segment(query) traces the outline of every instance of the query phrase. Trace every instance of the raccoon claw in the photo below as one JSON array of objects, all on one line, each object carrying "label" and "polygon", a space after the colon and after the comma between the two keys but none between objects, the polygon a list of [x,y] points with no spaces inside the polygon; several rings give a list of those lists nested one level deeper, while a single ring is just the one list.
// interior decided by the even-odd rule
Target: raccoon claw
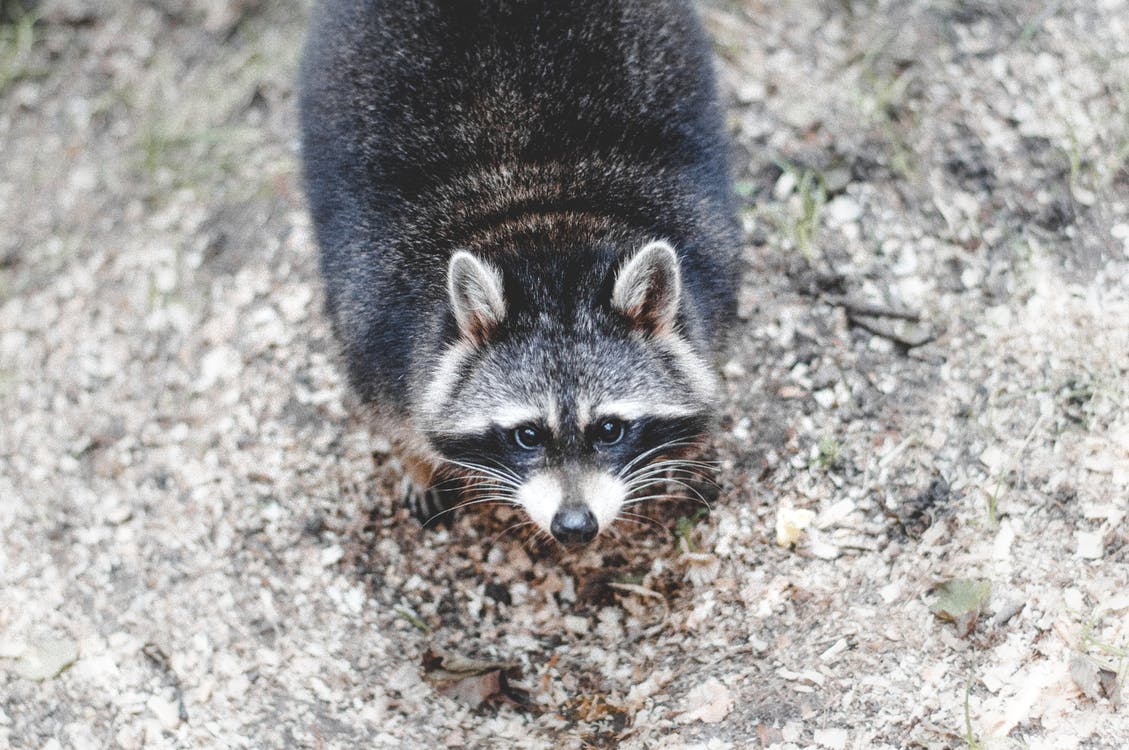
[{"label": "raccoon claw", "polygon": [[445,512],[454,507],[449,503],[445,493],[435,487],[421,488],[405,476],[401,486],[402,501],[413,517],[425,528],[433,528],[446,523],[450,516]]}]

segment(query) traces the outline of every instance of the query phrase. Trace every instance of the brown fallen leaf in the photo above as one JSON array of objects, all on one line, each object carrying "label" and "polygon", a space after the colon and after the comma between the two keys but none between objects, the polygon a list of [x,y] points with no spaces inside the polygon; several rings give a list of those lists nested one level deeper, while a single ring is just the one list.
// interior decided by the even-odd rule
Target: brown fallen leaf
[{"label": "brown fallen leaf", "polygon": [[700,721],[704,723],[718,723],[727,716],[734,704],[734,698],[731,691],[716,678],[711,678],[697,686],[690,691],[686,699],[687,707],[679,720],[684,723],[695,721]]},{"label": "brown fallen leaf", "polygon": [[1070,675],[1076,685],[1087,698],[1095,701],[1105,698],[1116,704],[1119,700],[1119,688],[1117,672],[1103,666],[1095,660],[1083,654],[1075,654],[1070,662]]},{"label": "brown fallen leaf", "polygon": [[511,676],[516,678],[519,665],[515,662],[503,662],[477,659],[436,647],[432,647],[422,655],[423,677],[443,694],[476,708],[488,702],[509,702],[515,705],[529,708],[529,698],[526,692],[512,686],[509,681]]},{"label": "brown fallen leaf", "polygon": [[938,599],[931,607],[931,611],[940,619],[954,622],[959,636],[965,638],[971,633],[991,593],[990,582],[968,579],[955,579],[942,584],[935,589]]}]

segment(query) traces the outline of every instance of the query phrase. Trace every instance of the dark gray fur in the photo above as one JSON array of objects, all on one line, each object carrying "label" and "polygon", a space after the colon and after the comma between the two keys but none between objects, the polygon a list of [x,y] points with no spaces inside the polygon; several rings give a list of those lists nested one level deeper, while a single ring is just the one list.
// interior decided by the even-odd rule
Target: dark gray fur
[{"label": "dark gray fur", "polygon": [[[519,272],[499,256],[536,252],[549,268],[521,267],[520,274],[585,284],[583,297],[619,259],[656,236],[668,239],[679,251],[686,290],[684,317],[691,341],[708,351],[734,305],[736,235],[726,169],[726,155],[707,42],[688,3],[659,0],[506,1],[502,0],[328,0],[316,10],[301,73],[301,125],[308,194],[322,255],[330,315],[345,347],[351,382],[364,398],[406,405],[408,380],[433,359],[449,316],[445,287],[446,260],[456,247],[472,248],[507,272]],[[490,243],[490,226],[530,213],[570,212],[601,219],[576,229],[563,222],[550,231],[524,233],[525,247]],[[576,292],[553,282],[541,304]]]},{"label": "dark gray fur", "polygon": [[[738,240],[726,164],[727,148],[714,86],[709,44],[689,3],[672,0],[327,0],[315,12],[301,70],[300,110],[307,193],[321,250],[329,313],[344,350],[351,385],[377,412],[403,422],[445,457],[486,454],[495,436],[451,437],[444,425],[426,424],[412,410],[445,351],[460,337],[447,292],[448,260],[456,250],[467,249],[502,273],[507,317],[463,369],[442,415],[452,425],[498,405],[552,393],[567,424],[579,399],[631,397],[689,404],[703,419],[640,423],[615,460],[625,462],[654,442],[704,427],[715,405],[683,396],[691,390],[689,380],[608,302],[618,269],[650,240],[664,239],[678,252],[682,287],[676,329],[704,362],[713,362],[721,333],[734,311]],[[582,431],[569,430],[538,456],[570,462],[593,452]],[[530,456],[510,462],[502,444],[484,460],[513,467]]]}]

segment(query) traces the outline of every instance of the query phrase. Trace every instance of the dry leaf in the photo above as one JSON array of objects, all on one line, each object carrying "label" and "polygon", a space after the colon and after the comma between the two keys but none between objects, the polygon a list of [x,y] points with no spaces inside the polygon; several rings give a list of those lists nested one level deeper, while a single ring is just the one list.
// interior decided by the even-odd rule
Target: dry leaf
[{"label": "dry leaf", "polygon": [[680,719],[684,724],[697,720],[706,723],[718,723],[730,712],[734,702],[732,694],[728,688],[715,678],[711,678],[704,683],[692,689],[688,695],[687,700],[688,707]]},{"label": "dry leaf", "polygon": [[939,599],[932,605],[931,610],[940,619],[952,621],[956,625],[958,633],[961,637],[966,637],[971,633],[982,610],[989,598],[991,590],[990,582],[968,579],[954,579],[938,586],[935,591]]},{"label": "dry leaf", "polygon": [[78,644],[70,639],[43,639],[30,642],[24,652],[14,665],[15,672],[25,679],[41,681],[55,677],[74,662],[78,656]]},{"label": "dry leaf", "polygon": [[1070,662],[1070,675],[1076,685],[1087,698],[1095,701],[1105,698],[1116,703],[1119,696],[1118,676],[1116,672],[1102,666],[1095,660],[1083,654],[1075,654]]},{"label": "dry leaf", "polygon": [[776,541],[779,546],[788,547],[795,543],[802,535],[804,530],[810,526],[816,515],[813,511],[786,507],[782,507],[777,510],[776,527]]},{"label": "dry leaf", "polygon": [[480,660],[437,648],[433,648],[425,652],[422,659],[425,679],[442,693],[476,708],[488,701],[507,701],[523,705],[528,701],[525,693],[510,686],[507,673],[517,669],[518,663]]}]

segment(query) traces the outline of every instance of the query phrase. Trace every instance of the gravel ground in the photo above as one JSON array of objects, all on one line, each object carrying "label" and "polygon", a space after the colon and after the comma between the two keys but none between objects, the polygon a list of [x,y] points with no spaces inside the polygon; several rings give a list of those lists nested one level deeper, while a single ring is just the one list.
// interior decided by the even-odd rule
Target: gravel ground
[{"label": "gravel ground", "polygon": [[[702,8],[720,58],[747,236],[740,326],[724,369],[728,392],[717,450],[722,489],[708,516],[687,501],[650,507],[656,523],[627,527],[576,556],[509,534],[505,514],[464,513],[451,528],[423,533],[391,499],[401,471],[344,387],[321,305],[315,251],[297,177],[293,78],[307,7],[294,1],[43,0],[36,23],[4,23],[0,36],[0,747],[833,748],[1126,748],[1129,719],[1122,702],[1129,662],[1129,9],[1127,0],[712,0]],[[505,663],[497,668],[458,666],[457,656]]]}]

